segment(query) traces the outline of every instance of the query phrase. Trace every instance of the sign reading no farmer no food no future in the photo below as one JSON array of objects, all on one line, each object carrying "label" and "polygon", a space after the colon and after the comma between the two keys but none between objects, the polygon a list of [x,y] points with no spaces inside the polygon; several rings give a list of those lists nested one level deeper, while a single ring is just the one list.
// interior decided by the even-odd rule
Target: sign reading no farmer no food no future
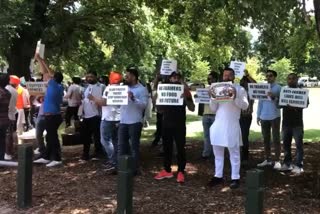
[{"label": "sign reading no farmer no food no future", "polygon": [[158,85],[157,96],[156,105],[174,105],[178,106],[179,105],[183,105],[183,98],[181,98],[181,94],[182,95],[184,90],[184,86],[183,85],[175,84],[160,84]]}]

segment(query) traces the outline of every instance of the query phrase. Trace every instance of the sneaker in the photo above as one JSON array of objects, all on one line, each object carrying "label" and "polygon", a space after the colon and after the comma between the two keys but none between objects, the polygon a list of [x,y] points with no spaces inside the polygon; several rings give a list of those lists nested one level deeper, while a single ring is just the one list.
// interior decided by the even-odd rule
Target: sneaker
[{"label": "sneaker", "polygon": [[165,170],[163,170],[159,172],[154,178],[154,179],[159,180],[161,180],[167,178],[171,178],[173,177],[173,173],[172,172],[168,172]]},{"label": "sneaker", "polygon": [[231,189],[234,189],[239,188],[240,184],[240,180],[238,179],[234,179],[236,180],[232,180],[230,186]]},{"label": "sneaker", "polygon": [[111,165],[109,165],[104,168],[104,172],[105,170],[106,172],[115,170],[115,166],[114,166],[110,164]]},{"label": "sneaker", "polygon": [[4,160],[12,160],[13,158],[11,157],[13,156],[5,153],[4,158]]},{"label": "sneaker", "polygon": [[38,148],[34,150],[34,154],[37,155],[41,154],[40,153],[39,148]]},{"label": "sneaker", "polygon": [[288,165],[284,163],[281,167],[280,170],[281,171],[291,171],[293,168],[291,164],[289,165]]},{"label": "sneaker", "polygon": [[276,161],[273,168],[276,170],[280,170],[281,168],[281,163],[278,161]]},{"label": "sneaker", "polygon": [[185,178],[183,172],[178,172],[177,178],[177,182],[180,183],[184,183],[185,182]]},{"label": "sneaker", "polygon": [[62,161],[52,161],[45,166],[47,167],[53,167],[62,165]]},{"label": "sneaker", "polygon": [[44,159],[45,158],[40,158],[34,161],[33,162],[33,163],[42,164],[46,164],[50,163],[50,160]]},{"label": "sneaker", "polygon": [[298,175],[304,172],[303,168],[302,167],[294,166],[291,172]]},{"label": "sneaker", "polygon": [[257,167],[261,167],[270,166],[273,164],[271,163],[273,162],[266,160],[261,163],[257,164]]},{"label": "sneaker", "polygon": [[208,182],[207,186],[210,187],[216,186],[224,183],[224,179],[222,178],[214,177]]}]

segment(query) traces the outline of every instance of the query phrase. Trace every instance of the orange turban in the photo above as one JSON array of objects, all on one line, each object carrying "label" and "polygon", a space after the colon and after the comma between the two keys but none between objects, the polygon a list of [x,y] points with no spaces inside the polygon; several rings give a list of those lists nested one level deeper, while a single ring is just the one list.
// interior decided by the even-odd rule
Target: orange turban
[{"label": "orange turban", "polygon": [[14,75],[10,75],[10,84],[19,85],[20,83],[20,78]]},{"label": "orange turban", "polygon": [[112,84],[118,84],[120,83],[122,79],[122,75],[120,73],[112,71],[111,73],[110,71],[109,79],[109,83]]}]

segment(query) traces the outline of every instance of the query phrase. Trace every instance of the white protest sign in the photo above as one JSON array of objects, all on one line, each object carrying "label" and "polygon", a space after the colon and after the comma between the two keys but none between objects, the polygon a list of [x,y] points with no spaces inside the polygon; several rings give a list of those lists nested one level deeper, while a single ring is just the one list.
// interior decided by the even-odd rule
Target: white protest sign
[{"label": "white protest sign", "polygon": [[230,89],[231,91],[233,86],[232,82],[221,82],[217,83],[212,83],[209,90],[211,90],[215,95],[215,97],[211,99],[216,102],[228,102],[233,100],[233,98],[230,93]]},{"label": "white protest sign", "polygon": [[156,105],[168,105],[179,106],[183,105],[183,98],[181,98],[182,93],[183,95],[184,89],[184,85],[176,84],[159,84],[158,87],[157,92],[157,96]]},{"label": "white protest sign", "polygon": [[162,75],[171,75],[172,72],[177,72],[177,61],[175,60],[162,60],[161,68],[160,73]]},{"label": "white protest sign", "polygon": [[108,86],[107,103],[107,105],[128,105],[128,86]]},{"label": "white protest sign", "polygon": [[26,82],[26,86],[28,90],[30,95],[44,95],[47,89],[47,82]]},{"label": "white protest sign", "polygon": [[306,108],[308,104],[308,98],[309,92],[307,89],[293,88],[284,87],[281,89],[280,96],[279,105],[283,106],[287,106],[288,105],[294,107]]},{"label": "white protest sign", "polygon": [[196,95],[195,100],[196,103],[209,104],[210,102],[209,89],[199,88],[196,89],[196,93],[197,97]]},{"label": "white protest sign", "polygon": [[231,67],[235,72],[235,77],[242,79],[241,78],[243,77],[246,64],[245,62],[233,61],[231,61],[230,65],[230,69]]},{"label": "white protest sign", "polygon": [[36,53],[39,54],[42,59],[44,58],[45,44],[42,44],[40,39],[37,43],[36,49]]},{"label": "white protest sign", "polygon": [[266,83],[248,83],[248,93],[249,97],[252,101],[253,99],[262,100],[270,100],[270,97],[266,94],[271,91],[271,87],[270,84]]}]

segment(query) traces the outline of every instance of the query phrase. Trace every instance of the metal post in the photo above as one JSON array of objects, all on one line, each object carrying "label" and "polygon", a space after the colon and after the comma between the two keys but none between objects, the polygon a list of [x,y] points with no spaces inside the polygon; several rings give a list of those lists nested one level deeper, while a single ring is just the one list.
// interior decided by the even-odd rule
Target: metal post
[{"label": "metal post", "polygon": [[118,173],[117,194],[117,213],[120,214],[131,214],[132,212],[133,183],[133,165],[134,159],[130,156],[122,156],[119,158],[118,167]]},{"label": "metal post", "polygon": [[32,164],[33,148],[32,144],[22,144],[18,146],[18,163],[17,184],[17,199],[18,207],[21,208],[26,208],[31,206],[32,204]]},{"label": "metal post", "polygon": [[246,202],[245,204],[246,214],[258,214],[263,213],[263,209],[264,189],[264,171],[257,169],[253,169],[255,170],[251,170],[247,171],[246,180],[246,185],[247,189],[246,196]]}]

